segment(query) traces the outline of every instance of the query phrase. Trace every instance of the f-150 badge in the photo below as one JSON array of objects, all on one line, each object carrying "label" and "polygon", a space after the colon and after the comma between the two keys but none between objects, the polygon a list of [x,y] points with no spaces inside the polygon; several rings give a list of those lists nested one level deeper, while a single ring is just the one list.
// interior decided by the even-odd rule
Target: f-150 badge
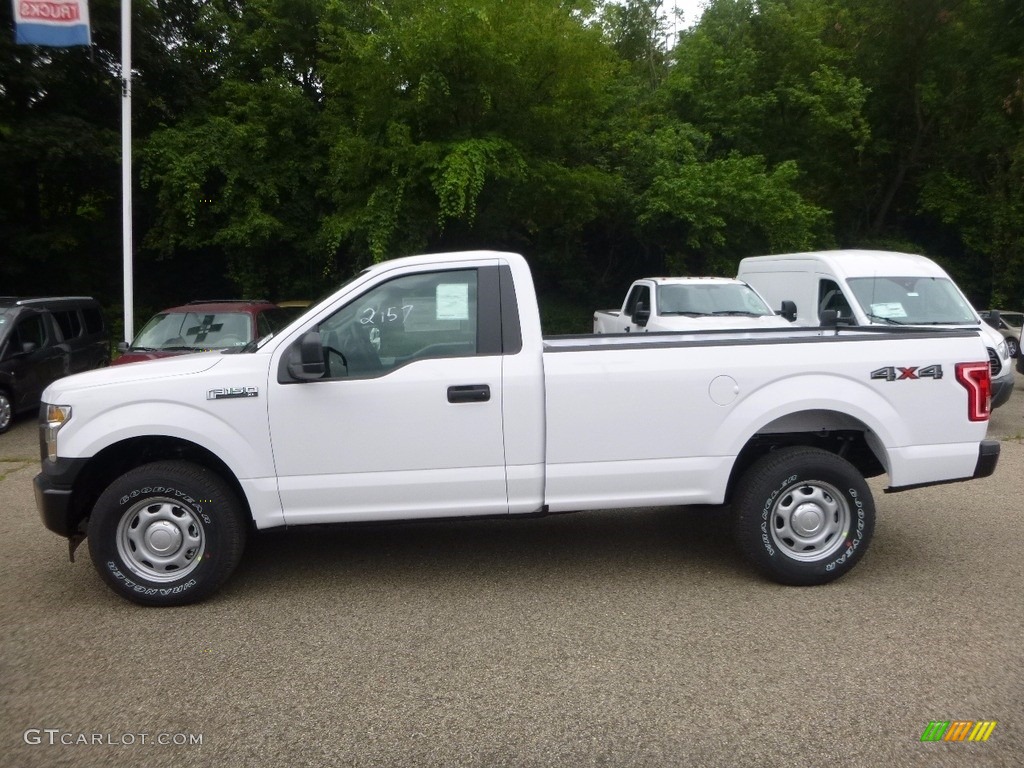
[{"label": "f-150 badge", "polygon": [[258,397],[259,392],[258,387],[250,386],[244,387],[231,387],[210,389],[207,393],[207,400]]},{"label": "f-150 badge", "polygon": [[923,367],[908,367],[890,366],[877,369],[871,373],[871,379],[891,381],[902,380],[915,380],[925,378],[941,379],[943,374],[941,365],[930,365]]}]

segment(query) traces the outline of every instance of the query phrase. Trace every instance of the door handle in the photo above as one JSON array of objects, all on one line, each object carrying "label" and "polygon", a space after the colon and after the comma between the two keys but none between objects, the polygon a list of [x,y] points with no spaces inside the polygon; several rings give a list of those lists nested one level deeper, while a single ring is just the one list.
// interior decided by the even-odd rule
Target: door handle
[{"label": "door handle", "polygon": [[479,385],[450,386],[447,390],[448,403],[461,403],[484,402],[489,401],[490,397],[490,385],[482,384]]}]

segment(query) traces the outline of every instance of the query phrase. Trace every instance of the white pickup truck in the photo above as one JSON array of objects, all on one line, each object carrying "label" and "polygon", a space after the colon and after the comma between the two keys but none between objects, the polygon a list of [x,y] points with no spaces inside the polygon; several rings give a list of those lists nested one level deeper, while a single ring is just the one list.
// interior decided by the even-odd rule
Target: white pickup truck
[{"label": "white pickup truck", "polygon": [[593,317],[593,332],[597,334],[751,328],[786,327],[796,316],[796,306],[790,302],[790,317],[785,306],[780,314],[776,314],[756,291],[739,279],[716,277],[653,277],[636,280],[627,292],[621,308],[617,310],[597,310]]},{"label": "white pickup truck", "polygon": [[990,368],[978,332],[890,328],[798,328],[612,336],[543,337],[530,269],[520,255],[483,251],[412,257],[374,265],[282,330],[233,354],[196,354],[84,373],[59,380],[46,389],[40,415],[42,471],[35,479],[36,502],[46,527],[68,538],[70,553],[87,536],[94,567],[118,594],[144,605],[191,603],[215,592],[237,566],[250,530],[296,525],[482,516],[521,516],[604,508],[729,504],[739,549],[770,578],[791,585],[821,584],[847,573],[865,552],[874,527],[875,507],[864,477],[887,473],[889,491],[990,475],[998,461],[999,443],[985,440],[989,407]]}]

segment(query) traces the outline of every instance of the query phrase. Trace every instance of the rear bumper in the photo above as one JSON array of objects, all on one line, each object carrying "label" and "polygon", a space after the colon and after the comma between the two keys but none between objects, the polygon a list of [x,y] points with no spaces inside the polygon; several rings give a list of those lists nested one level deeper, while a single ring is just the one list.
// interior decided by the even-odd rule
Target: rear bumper
[{"label": "rear bumper", "polygon": [[997,464],[1000,453],[1000,442],[992,440],[983,440],[979,446],[979,451],[978,462],[972,479],[987,477],[993,474]]},{"label": "rear bumper", "polygon": [[895,493],[930,486],[961,482],[987,477],[993,474],[997,465],[1000,452],[1000,442],[992,440],[983,440],[978,444],[977,457],[972,475],[946,479],[915,483],[896,487],[891,486],[884,489],[884,493]]}]

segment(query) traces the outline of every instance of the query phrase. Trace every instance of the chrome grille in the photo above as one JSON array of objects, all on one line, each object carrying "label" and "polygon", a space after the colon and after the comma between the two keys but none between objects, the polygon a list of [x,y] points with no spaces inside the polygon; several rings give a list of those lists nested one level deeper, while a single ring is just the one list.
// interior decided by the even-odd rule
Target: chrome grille
[{"label": "chrome grille", "polygon": [[999,358],[996,352],[993,348],[987,348],[990,366],[990,374],[994,377],[998,375],[1001,369],[1001,366]]}]

